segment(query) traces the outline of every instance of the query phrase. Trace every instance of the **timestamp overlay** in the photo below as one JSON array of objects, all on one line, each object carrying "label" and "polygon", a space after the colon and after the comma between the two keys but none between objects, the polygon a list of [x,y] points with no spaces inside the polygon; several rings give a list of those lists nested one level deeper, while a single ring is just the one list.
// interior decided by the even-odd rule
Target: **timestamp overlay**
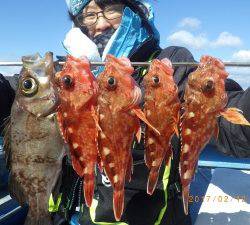
[{"label": "timestamp overlay", "polygon": [[223,168],[216,168],[213,173],[207,189],[203,195],[199,193],[199,194],[192,193],[189,197],[189,201],[190,205],[200,204],[201,205],[194,225],[216,225],[227,224],[236,225],[249,224],[250,218],[250,170],[242,170]]}]

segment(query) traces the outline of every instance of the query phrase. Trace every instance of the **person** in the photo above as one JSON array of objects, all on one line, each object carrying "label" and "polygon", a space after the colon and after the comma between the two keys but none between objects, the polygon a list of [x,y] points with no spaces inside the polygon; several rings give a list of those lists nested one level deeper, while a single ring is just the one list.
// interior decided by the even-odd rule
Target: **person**
[{"label": "person", "polygon": [[[123,215],[120,223],[116,223],[113,215],[112,194],[112,188],[106,176],[97,170],[94,200],[90,210],[84,205],[81,180],[72,169],[70,158],[66,157],[63,164],[63,171],[61,184],[58,188],[57,192],[61,193],[61,205],[54,210],[54,224],[60,225],[68,223],[79,205],[80,207],[79,223],[85,225],[95,224],[150,225],[166,225],[170,224],[187,225],[192,223],[190,217],[184,214],[181,196],[181,189],[178,164],[180,155],[180,144],[178,138],[174,137],[172,141],[173,149],[173,154],[170,173],[162,166],[157,187],[153,195],[149,196],[146,192],[148,170],[144,162],[144,148],[143,143],[135,145],[133,151],[134,168],[132,181],[125,184],[125,206]],[[132,61],[146,62],[156,58],[160,59],[167,58],[174,62],[195,62],[192,55],[185,47],[171,46],[161,50],[159,43],[159,34],[154,25],[154,18],[151,6],[142,1],[130,0],[66,0],[69,11],[69,15],[74,25],[67,34],[63,44],[66,52],[77,57],[85,55],[91,60],[100,60],[104,61],[107,54],[112,54],[117,57],[126,56]],[[219,121],[220,132],[217,142],[218,150],[226,154],[236,157],[250,157],[250,128],[231,124],[220,117]],[[233,80],[227,79],[226,88],[229,98],[228,105],[239,108],[244,112],[244,116],[250,121],[250,89],[244,90]],[[183,102],[184,89],[188,76],[196,68],[188,66],[175,67],[174,78],[178,86],[180,98]],[[146,68],[136,67],[133,76],[136,82],[141,85]],[[100,70],[96,67],[94,71],[97,76]]]},{"label": "person", "polygon": [[[153,23],[153,12],[151,6],[141,1],[127,0],[83,0],[67,1],[70,18],[73,22],[74,26],[67,34],[63,44],[68,53],[77,57],[85,55],[92,61],[105,60],[106,54],[112,54],[117,57],[126,56],[132,61],[146,62],[156,58],[160,59],[167,58],[174,62],[195,62],[193,56],[185,47],[171,46],[164,49],[159,48],[159,34]],[[125,184],[125,206],[123,215],[120,223],[116,223],[113,215],[112,194],[112,188],[106,176],[97,170],[96,188],[94,200],[90,209],[84,206],[82,195],[82,181],[73,170],[69,160],[65,158],[63,179],[61,187],[62,197],[61,211],[69,219],[74,212],[76,206],[81,205],[80,224],[123,224],[136,225],[173,224],[184,225],[191,224],[190,217],[184,214],[181,196],[181,189],[178,164],[180,155],[180,146],[178,138],[174,137],[172,142],[173,148],[173,156],[170,174],[166,173],[162,165],[158,186],[152,196],[147,195],[146,190],[148,171],[144,161],[144,147],[142,143],[135,145],[133,151],[134,168],[132,181]],[[219,151],[237,157],[250,157],[250,128],[234,125],[221,118],[219,120],[220,132],[217,144]],[[250,121],[250,89],[243,91],[239,84],[230,79],[226,79],[226,88],[229,99],[228,105],[239,108],[243,111],[246,118]],[[186,82],[189,75],[196,67],[185,66],[175,67],[174,77],[179,89],[179,95],[182,101]],[[144,68],[136,67],[133,77],[140,86],[145,72]]]}]

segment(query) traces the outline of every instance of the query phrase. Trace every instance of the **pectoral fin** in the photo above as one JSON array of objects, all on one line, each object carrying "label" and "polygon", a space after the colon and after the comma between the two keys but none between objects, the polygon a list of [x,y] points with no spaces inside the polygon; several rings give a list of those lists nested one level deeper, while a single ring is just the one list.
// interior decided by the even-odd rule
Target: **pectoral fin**
[{"label": "pectoral fin", "polygon": [[93,118],[95,122],[96,127],[98,131],[102,132],[102,130],[99,124],[99,117],[98,119],[99,110],[94,108],[94,106],[91,106],[91,113]]},{"label": "pectoral fin", "polygon": [[141,140],[141,127],[139,123],[138,129],[136,135],[136,137],[139,144]]},{"label": "pectoral fin", "polygon": [[139,118],[153,130],[156,134],[160,135],[160,133],[156,128],[152,126],[148,120],[147,120],[145,115],[140,108],[135,108],[131,110],[135,115]]},{"label": "pectoral fin", "polygon": [[16,179],[13,175],[14,174],[10,174],[9,179],[8,189],[11,197],[17,200],[19,204],[23,206],[26,203],[26,199],[23,188],[20,186]]},{"label": "pectoral fin", "polygon": [[179,129],[178,125],[179,125],[181,120],[180,117],[180,113],[179,111],[176,117],[174,117],[174,131],[178,138],[179,137],[180,137]]},{"label": "pectoral fin", "polygon": [[178,126],[177,123],[174,127],[174,131],[178,138],[180,137]]},{"label": "pectoral fin", "polygon": [[232,123],[241,125],[245,125],[250,126],[250,124],[246,119],[242,113],[242,111],[236,108],[227,108],[226,110],[220,113],[220,115],[224,117],[227,120]]}]

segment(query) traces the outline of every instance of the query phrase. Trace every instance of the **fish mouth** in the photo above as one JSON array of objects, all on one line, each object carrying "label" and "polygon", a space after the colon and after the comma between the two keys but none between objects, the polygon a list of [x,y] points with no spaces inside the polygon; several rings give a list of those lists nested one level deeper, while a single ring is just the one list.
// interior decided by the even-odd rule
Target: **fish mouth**
[{"label": "fish mouth", "polygon": [[57,107],[58,108],[60,103],[60,99],[59,99],[58,95],[54,94],[53,95],[49,95],[41,98],[40,100],[50,100],[54,103],[53,104],[49,109],[42,113],[37,114],[38,119],[39,118],[44,117],[50,116],[49,115],[53,114],[57,111]]}]

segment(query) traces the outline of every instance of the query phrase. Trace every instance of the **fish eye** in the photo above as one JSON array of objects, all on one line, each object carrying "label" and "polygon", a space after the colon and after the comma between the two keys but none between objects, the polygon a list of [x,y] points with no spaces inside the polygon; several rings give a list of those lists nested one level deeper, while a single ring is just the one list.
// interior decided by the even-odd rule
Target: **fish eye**
[{"label": "fish eye", "polygon": [[34,78],[30,77],[26,78],[21,81],[21,90],[22,94],[26,96],[30,96],[36,94],[38,90],[38,86],[36,80]]},{"label": "fish eye", "polygon": [[117,83],[115,78],[112,76],[110,76],[107,81],[108,82],[108,86],[112,88],[116,87],[116,83]]},{"label": "fish eye", "polygon": [[154,85],[158,85],[160,82],[160,80],[158,76],[156,75],[152,77],[152,82],[153,80]]},{"label": "fish eye", "polygon": [[63,84],[63,85],[65,88],[69,88],[73,85],[73,81],[70,75],[66,75],[62,77],[61,80]]},{"label": "fish eye", "polygon": [[214,81],[212,80],[207,80],[203,86],[202,88],[203,92],[210,92],[214,90]]}]

